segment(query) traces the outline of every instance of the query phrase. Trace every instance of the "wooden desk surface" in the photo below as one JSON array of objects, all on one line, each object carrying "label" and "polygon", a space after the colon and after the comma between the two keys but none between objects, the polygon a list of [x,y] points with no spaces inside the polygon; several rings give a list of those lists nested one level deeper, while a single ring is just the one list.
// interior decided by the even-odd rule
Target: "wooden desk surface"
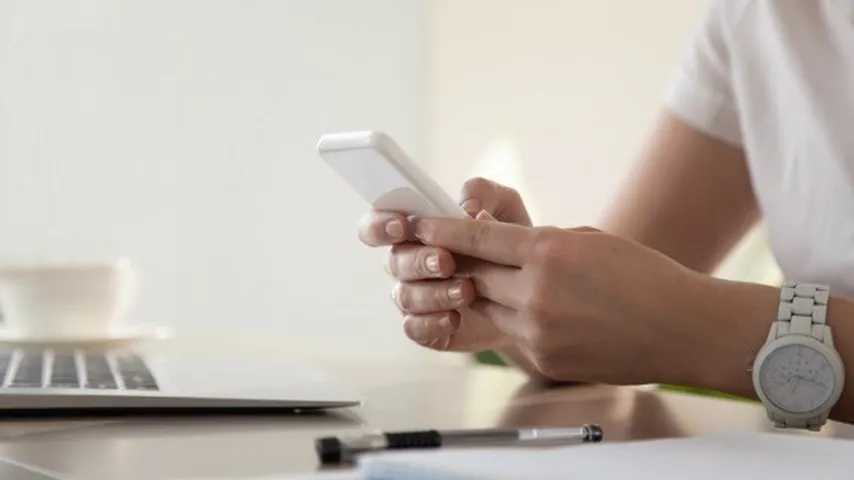
[{"label": "wooden desk surface", "polygon": [[[509,369],[472,365],[408,363],[393,364],[353,361],[326,361],[324,366],[357,386],[367,401],[362,407],[325,414],[153,416],[0,420],[0,456],[53,471],[71,478],[92,479],[212,478],[259,477],[288,473],[309,472],[318,468],[313,448],[314,437],[373,429],[467,428],[500,426],[568,426],[598,422],[604,429],[606,441],[615,441],[696,435],[719,431],[768,431],[764,411],[759,404],[658,391],[650,387],[568,386],[547,389],[526,383],[523,375]],[[854,426],[832,422],[821,434],[854,438]]]}]

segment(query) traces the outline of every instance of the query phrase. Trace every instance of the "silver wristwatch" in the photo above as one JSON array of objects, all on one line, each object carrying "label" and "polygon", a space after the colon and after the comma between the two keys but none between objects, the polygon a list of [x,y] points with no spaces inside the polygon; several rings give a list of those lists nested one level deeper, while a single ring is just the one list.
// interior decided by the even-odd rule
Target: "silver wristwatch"
[{"label": "silver wristwatch", "polygon": [[827,286],[806,283],[786,282],[781,289],[780,302],[776,320],[772,324],[767,340],[755,359],[752,371],[753,384],[759,397],[766,408],[770,420],[778,427],[818,429],[825,423],[831,409],[840,397],[844,384],[844,369],[841,359],[833,345],[831,330],[827,323],[829,290]]}]

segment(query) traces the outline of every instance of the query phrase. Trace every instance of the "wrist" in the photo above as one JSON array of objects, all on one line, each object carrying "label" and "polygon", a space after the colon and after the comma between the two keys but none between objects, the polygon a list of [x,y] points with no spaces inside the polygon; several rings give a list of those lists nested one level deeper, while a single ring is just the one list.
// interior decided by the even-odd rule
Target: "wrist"
[{"label": "wrist", "polygon": [[747,397],[755,396],[750,372],[755,356],[764,343],[771,325],[776,316],[779,294],[778,288],[758,284],[728,281],[698,274],[698,279],[688,300],[694,307],[690,320],[694,339],[684,342],[686,349],[682,354],[683,358],[677,360],[677,383],[712,389]]}]

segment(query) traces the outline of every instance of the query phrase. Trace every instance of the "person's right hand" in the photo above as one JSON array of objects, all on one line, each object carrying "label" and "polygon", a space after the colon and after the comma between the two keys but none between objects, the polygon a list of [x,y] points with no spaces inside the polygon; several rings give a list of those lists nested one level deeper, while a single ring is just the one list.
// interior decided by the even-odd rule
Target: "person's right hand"
[{"label": "person's right hand", "polygon": [[[359,239],[369,246],[392,246],[386,268],[398,281],[392,292],[392,297],[404,316],[403,326],[405,334],[420,345],[439,350],[474,351],[500,349],[511,341],[494,326],[489,318],[505,307],[477,296],[477,287],[469,278],[471,268],[477,268],[477,264],[465,258],[455,257],[447,250],[419,244],[413,235],[412,226],[404,214],[386,211],[371,211],[363,218],[359,228]],[[473,178],[465,183],[462,190],[461,205],[471,216],[488,221],[493,220],[531,226],[531,220],[519,194],[513,189],[482,178]]]}]

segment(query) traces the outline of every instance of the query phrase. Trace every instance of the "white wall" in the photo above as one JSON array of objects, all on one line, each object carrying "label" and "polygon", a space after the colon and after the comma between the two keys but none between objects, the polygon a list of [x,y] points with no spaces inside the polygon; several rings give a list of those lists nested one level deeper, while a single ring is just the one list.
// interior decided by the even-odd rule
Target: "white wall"
[{"label": "white wall", "polygon": [[399,318],[388,299],[389,282],[380,265],[381,252],[369,253],[355,241],[355,222],[364,209],[362,202],[315,157],[314,142],[323,131],[374,127],[390,131],[411,150],[415,147],[420,38],[417,0],[255,0],[3,0],[0,6],[0,257],[4,259],[63,259],[127,255],[134,260],[142,274],[142,294],[135,318],[187,328],[217,329],[234,325],[268,330],[275,334],[351,336],[362,342],[408,349],[399,332]]},{"label": "white wall", "polygon": [[438,165],[443,182],[456,188],[470,174],[485,174],[512,182],[523,191],[538,222],[568,225],[594,223],[625,174],[660,107],[666,85],[704,11],[705,1],[665,0],[650,3],[627,0],[584,1],[580,0],[437,0],[430,3],[429,108],[424,112],[428,126],[425,152]]}]

